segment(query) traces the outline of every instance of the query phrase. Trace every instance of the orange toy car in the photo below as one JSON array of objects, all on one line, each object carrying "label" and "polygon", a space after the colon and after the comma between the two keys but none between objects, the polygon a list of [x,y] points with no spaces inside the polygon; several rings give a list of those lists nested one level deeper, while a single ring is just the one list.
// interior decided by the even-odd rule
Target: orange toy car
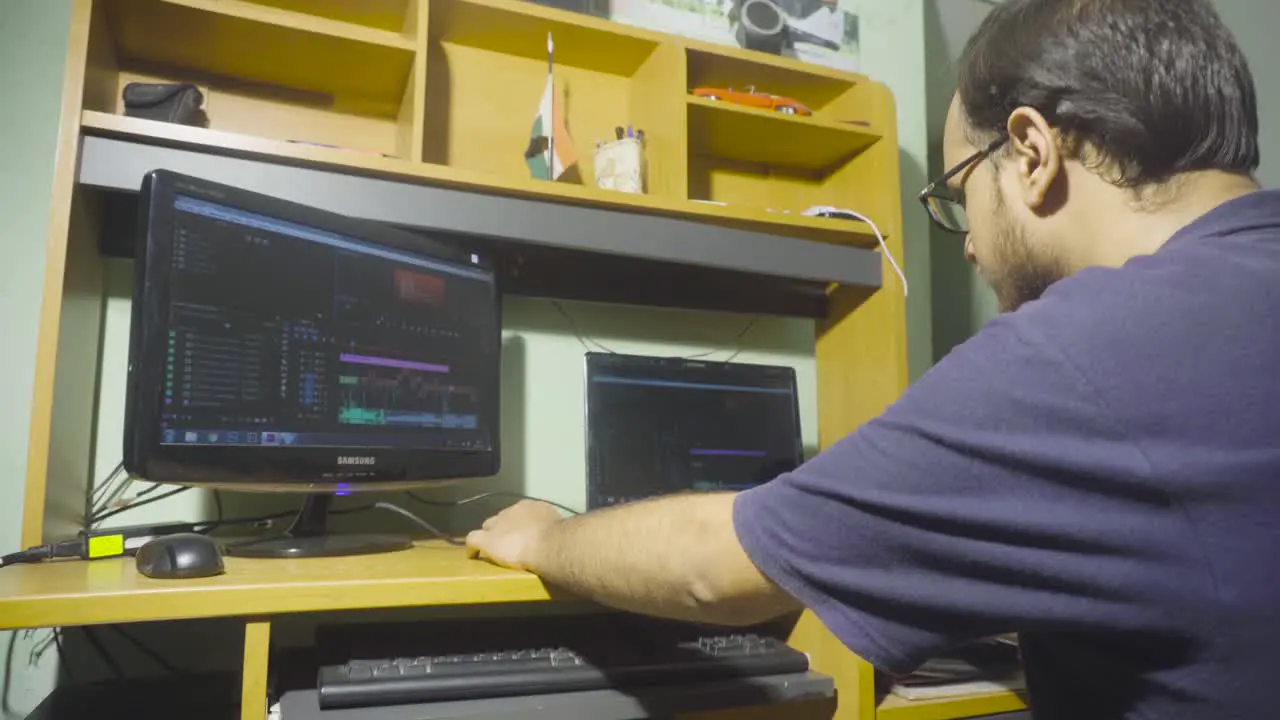
[{"label": "orange toy car", "polygon": [[734,90],[730,88],[699,87],[692,90],[693,95],[711,100],[721,100],[726,102],[775,111],[786,114],[812,115],[812,111],[801,103],[791,98],[765,93],[757,92],[753,86],[749,86],[745,91]]}]

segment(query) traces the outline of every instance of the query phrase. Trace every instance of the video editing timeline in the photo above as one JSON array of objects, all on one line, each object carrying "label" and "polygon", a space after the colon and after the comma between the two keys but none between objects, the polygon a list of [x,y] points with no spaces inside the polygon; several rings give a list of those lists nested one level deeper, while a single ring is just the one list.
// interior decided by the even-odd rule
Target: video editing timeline
[{"label": "video editing timeline", "polygon": [[470,375],[492,328],[479,328],[458,309],[486,301],[493,289],[482,272],[194,198],[179,195],[170,276],[162,442],[170,444],[230,444],[484,449],[491,446],[490,430],[478,421],[480,378]]},{"label": "video editing timeline", "polygon": [[338,417],[342,423],[475,429],[477,421],[477,390],[473,387],[455,386],[441,381],[439,377],[447,377],[451,369],[447,366],[344,353],[339,356],[346,373],[338,377],[342,388],[342,405]]},{"label": "video editing timeline", "polygon": [[793,377],[766,367],[755,372],[742,365],[727,372],[725,364],[690,364],[686,366],[638,366],[629,368],[616,365],[592,374],[589,386],[589,505],[599,507],[682,491],[741,490],[766,482],[800,464],[802,452]]}]

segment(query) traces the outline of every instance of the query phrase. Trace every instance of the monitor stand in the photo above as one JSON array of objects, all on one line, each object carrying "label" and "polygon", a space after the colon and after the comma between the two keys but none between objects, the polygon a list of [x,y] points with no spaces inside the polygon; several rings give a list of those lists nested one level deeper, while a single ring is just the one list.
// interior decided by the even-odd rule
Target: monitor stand
[{"label": "monitor stand", "polygon": [[227,555],[256,558],[286,558],[331,557],[380,553],[402,550],[412,547],[412,540],[406,535],[358,534],[327,534],[327,519],[333,496],[328,494],[308,495],[288,530],[281,535],[226,544]]}]

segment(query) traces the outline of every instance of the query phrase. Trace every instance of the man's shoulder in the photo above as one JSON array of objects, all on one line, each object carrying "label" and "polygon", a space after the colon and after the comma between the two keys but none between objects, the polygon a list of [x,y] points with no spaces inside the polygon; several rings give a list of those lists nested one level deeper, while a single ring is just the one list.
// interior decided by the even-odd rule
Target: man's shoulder
[{"label": "man's shoulder", "polygon": [[1089,267],[1054,284],[1042,297],[1003,319],[1020,334],[1037,337],[1074,355],[1081,352],[1102,353],[1129,348],[1142,341],[1159,344],[1196,342],[1206,324],[1234,324],[1260,312],[1273,315],[1277,298],[1275,277],[1280,276],[1280,191],[1257,194],[1225,205],[1184,228],[1155,254],[1136,257],[1119,267]]}]

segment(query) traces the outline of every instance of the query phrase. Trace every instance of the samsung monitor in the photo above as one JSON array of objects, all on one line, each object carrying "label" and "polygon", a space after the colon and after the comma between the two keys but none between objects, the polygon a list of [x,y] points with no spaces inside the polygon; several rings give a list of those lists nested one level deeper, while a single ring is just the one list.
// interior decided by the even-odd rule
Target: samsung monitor
[{"label": "samsung monitor", "polygon": [[408,537],[328,535],[323,522],[333,493],[396,489],[495,474],[499,468],[500,301],[492,268],[485,259],[445,239],[424,236],[172,172],[156,171],[144,178],[136,246],[123,466],[134,476],[155,482],[249,491],[308,493],[304,507],[287,536],[239,548],[239,554],[299,556],[370,552],[408,546]]},{"label": "samsung monitor", "polygon": [[794,368],[787,367],[589,352],[586,357],[588,507],[597,508],[668,494],[691,491],[735,491],[754,487],[796,467],[804,460]]}]

